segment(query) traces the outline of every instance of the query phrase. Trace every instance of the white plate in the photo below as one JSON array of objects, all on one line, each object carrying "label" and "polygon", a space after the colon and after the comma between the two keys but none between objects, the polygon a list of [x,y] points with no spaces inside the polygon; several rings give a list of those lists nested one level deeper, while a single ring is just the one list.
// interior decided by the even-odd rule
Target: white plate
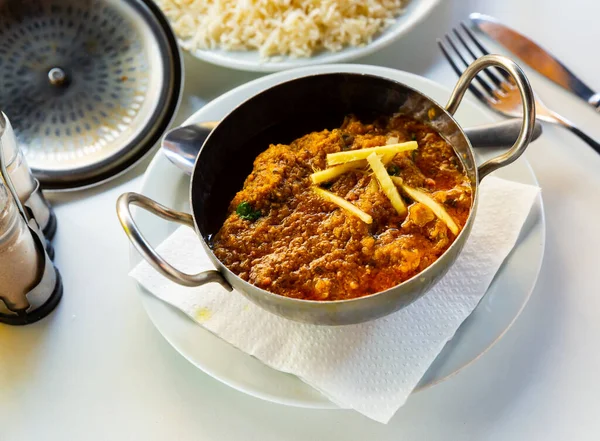
[{"label": "white plate", "polygon": [[[485,352],[508,330],[527,302],[537,279],[543,256],[545,239],[545,225],[542,202],[540,197],[528,219],[519,242],[499,271],[485,297],[438,357],[423,378],[417,389],[422,389],[444,380],[475,360]],[[335,406],[319,393],[294,376],[271,369],[254,358],[240,351],[196,324],[186,316],[140,288],[144,305],[153,323],[170,344],[188,360],[206,373],[238,390],[263,399],[288,405],[317,408],[334,408]],[[445,102],[449,94],[449,90],[424,78],[387,68],[359,65],[337,65],[331,66],[312,67],[279,73],[255,80],[229,92],[205,106],[184,123],[219,120],[240,103],[260,91],[277,83],[301,76],[324,72],[357,72],[391,78],[418,89],[439,102]],[[169,207],[189,212],[189,179],[174,166],[159,152],[147,170],[142,187],[142,193]],[[158,244],[178,227],[140,211],[136,218],[142,230],[153,244]],[[528,184],[538,185],[536,179],[526,159],[522,158],[513,164],[498,171],[497,176]],[[489,122],[491,118],[477,106],[465,100],[457,113],[457,119],[464,127]],[[140,256],[132,249],[132,266],[139,262]],[[485,156],[490,156],[492,152],[485,152]]]},{"label": "white plate", "polygon": [[402,15],[397,18],[396,22],[379,35],[370,43],[361,47],[348,47],[338,52],[325,51],[307,58],[282,57],[268,61],[261,59],[257,51],[235,51],[200,49],[189,52],[194,56],[202,60],[215,64],[235,69],[264,72],[274,72],[294,68],[320,64],[346,62],[372,53],[392,43],[413,28],[427,16],[440,0],[411,0]]}]

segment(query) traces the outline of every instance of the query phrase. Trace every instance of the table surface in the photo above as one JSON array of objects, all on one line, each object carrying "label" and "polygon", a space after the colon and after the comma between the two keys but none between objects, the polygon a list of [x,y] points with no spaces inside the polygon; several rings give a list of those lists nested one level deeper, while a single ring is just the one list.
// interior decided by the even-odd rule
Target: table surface
[{"label": "table surface", "polygon": [[[59,229],[55,240],[56,262],[64,278],[65,296],[59,308],[42,322],[22,329],[0,325],[0,440],[245,440],[486,440],[597,440],[600,436],[600,383],[597,379],[600,368],[600,229],[600,156],[564,129],[546,126],[543,138],[531,146],[527,155],[542,186],[547,218],[547,244],[543,267],[532,299],[514,326],[496,346],[468,368],[438,386],[412,396],[388,425],[378,424],[352,411],[299,409],[268,403],[235,391],[204,374],[178,355],[156,330],[145,313],[133,282],[128,277],[128,243],[114,214],[117,195],[138,189],[144,164],[109,185],[77,193],[49,195],[58,215]],[[383,65],[420,74],[451,87],[456,78],[436,49],[435,39],[475,11],[489,13],[525,32],[548,47],[597,91],[600,87],[600,61],[596,49],[600,31],[594,19],[600,15],[600,2],[571,0],[567,3],[556,0],[444,0],[426,21],[394,45],[357,62]],[[220,94],[259,75],[217,68],[186,57],[186,95],[177,121]],[[585,104],[531,72],[531,82],[548,103],[600,140],[600,117]]]}]

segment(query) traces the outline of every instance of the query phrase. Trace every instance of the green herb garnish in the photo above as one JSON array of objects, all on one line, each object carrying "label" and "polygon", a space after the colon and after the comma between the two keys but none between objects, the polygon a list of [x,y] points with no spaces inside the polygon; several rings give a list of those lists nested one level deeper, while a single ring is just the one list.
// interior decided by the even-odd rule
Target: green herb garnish
[{"label": "green herb garnish", "polygon": [[399,174],[400,170],[400,168],[396,165],[392,165],[387,168],[387,171],[390,176],[396,176]]},{"label": "green herb garnish", "polygon": [[411,139],[412,141],[416,141],[416,135],[415,133],[411,133]]},{"label": "green herb garnish", "polygon": [[236,212],[241,218],[245,220],[254,221],[261,217],[261,212],[258,210],[253,210],[251,205],[245,201],[237,205]]},{"label": "green herb garnish", "polygon": [[457,205],[457,200],[453,199],[446,199],[444,202],[445,205],[451,207],[455,208]]},{"label": "green herb garnish", "polygon": [[354,141],[354,137],[353,135],[344,133],[343,135],[342,133],[342,150],[346,150],[350,148],[352,145]]}]

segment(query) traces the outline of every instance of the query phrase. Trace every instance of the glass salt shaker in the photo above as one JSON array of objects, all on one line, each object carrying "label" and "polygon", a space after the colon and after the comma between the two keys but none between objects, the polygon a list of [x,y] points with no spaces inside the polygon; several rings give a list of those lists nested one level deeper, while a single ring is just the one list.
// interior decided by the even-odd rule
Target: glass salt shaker
[{"label": "glass salt shaker", "polygon": [[56,229],[56,217],[50,205],[45,198],[42,192],[38,181],[33,177],[23,154],[19,148],[10,121],[4,113],[0,112],[0,134],[4,154],[3,158],[15,189],[21,202],[29,208],[47,240],[52,240]]},{"label": "glass salt shaker", "polygon": [[0,126],[0,323],[15,325],[22,325],[35,322],[48,314],[56,307],[62,295],[62,285],[59,272],[54,266],[46,251],[42,234],[38,224],[20,202],[20,198],[4,160],[5,156],[3,151],[4,139],[2,129]]},{"label": "glass salt shaker", "polygon": [[[23,295],[40,282],[39,259],[34,239],[30,235],[26,224],[20,216],[14,203],[8,193],[6,187],[2,185],[0,189],[0,296],[6,307],[12,311],[25,310],[30,306]],[[0,311],[5,312],[1,310],[2,306],[0,303]]]}]

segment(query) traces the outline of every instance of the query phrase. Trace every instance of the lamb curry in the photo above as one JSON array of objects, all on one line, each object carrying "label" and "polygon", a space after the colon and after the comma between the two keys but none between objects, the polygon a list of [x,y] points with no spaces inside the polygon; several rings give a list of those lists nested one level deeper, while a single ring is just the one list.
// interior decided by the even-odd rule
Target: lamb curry
[{"label": "lamb curry", "polygon": [[432,128],[407,116],[397,115],[366,123],[353,116],[348,116],[340,128],[310,133],[286,145],[271,145],[255,159],[253,170],[230,204],[227,217],[211,244],[217,258],[242,279],[268,291],[284,296],[310,300],[331,301],[351,299],[383,291],[411,278],[435,262],[453,242],[466,223],[472,205],[472,189],[461,162],[450,145]]}]

